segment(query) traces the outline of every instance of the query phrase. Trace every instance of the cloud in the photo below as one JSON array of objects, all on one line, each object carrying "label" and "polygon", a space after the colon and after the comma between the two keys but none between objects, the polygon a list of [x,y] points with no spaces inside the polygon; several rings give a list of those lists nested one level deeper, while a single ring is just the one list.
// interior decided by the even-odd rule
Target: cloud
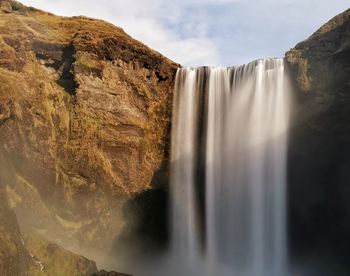
[{"label": "cloud", "polygon": [[[191,23],[191,19],[184,23],[188,25],[187,29],[193,29],[192,35],[183,36],[182,32],[173,27],[169,26],[171,19],[175,24],[183,15],[180,8],[173,9],[163,1],[157,0],[117,0],[119,1],[105,0],[96,1],[88,0],[77,0],[73,1],[69,0],[56,1],[40,0],[24,0],[23,3],[29,5],[61,15],[71,16],[76,15],[84,15],[97,18],[101,18],[121,27],[132,36],[177,62],[182,64],[195,66],[207,64],[217,64],[219,61],[219,54],[216,46],[206,35],[205,30],[199,31],[205,24],[202,22]],[[167,12],[169,15],[168,26],[164,16]]]},{"label": "cloud", "polygon": [[179,0],[175,1],[159,0],[59,0],[21,0],[24,4],[34,6],[61,15],[83,15],[103,19],[123,28],[127,33],[170,58],[184,65],[196,66],[201,65],[233,65],[245,63],[257,58],[272,57],[282,57],[286,51],[302,40],[306,38],[325,22],[338,13],[348,8],[348,0],[335,0],[331,2],[327,0],[249,0]]}]

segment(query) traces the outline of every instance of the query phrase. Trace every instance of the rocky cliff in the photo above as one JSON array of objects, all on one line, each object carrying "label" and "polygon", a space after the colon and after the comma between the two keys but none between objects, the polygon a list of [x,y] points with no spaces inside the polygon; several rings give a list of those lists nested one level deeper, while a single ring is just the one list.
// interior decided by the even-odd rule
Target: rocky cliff
[{"label": "rocky cliff", "polygon": [[26,232],[35,231],[52,240],[71,246],[107,248],[126,222],[121,212],[125,203],[152,187],[162,184],[159,175],[164,174],[167,155],[173,79],[178,65],[130,37],[121,29],[103,21],[81,17],[65,18],[27,7],[15,1],[1,0],[0,8],[0,152],[6,162],[2,165],[7,179],[5,184],[10,206],[15,211],[22,230]]},{"label": "rocky cliff", "polygon": [[349,275],[350,267],[347,258],[348,254],[350,226],[350,207],[349,203],[350,193],[350,176],[349,172],[350,162],[350,115],[349,111],[350,101],[350,9],[334,18],[323,26],[308,39],[300,43],[286,54],[286,60],[293,77],[295,90],[289,153],[289,189],[290,215],[289,223],[291,252],[295,262],[307,266],[316,268],[316,271],[306,271],[307,275]]},{"label": "rocky cliff", "polygon": [[[115,239],[118,247],[137,233],[148,237],[166,240],[166,193],[158,188],[165,184],[173,80],[178,65],[125,34],[123,30],[105,22],[82,17],[60,17],[25,6],[15,1],[0,0],[0,222],[0,275],[37,275],[44,268],[49,275],[62,268],[56,264],[70,264],[65,267],[68,274],[85,275],[98,272],[94,263],[47,241],[43,237],[75,250],[92,248],[106,251]],[[295,90],[289,151],[289,214],[291,254],[295,271],[310,275],[350,275],[346,251],[349,247],[350,218],[350,206],[347,200],[350,196],[348,169],[350,165],[350,112],[350,10],[331,20],[310,37],[286,54],[286,62],[291,74]],[[319,269],[309,272],[304,266]],[[136,218],[129,219],[130,214],[136,214]],[[99,275],[108,275],[103,271]]]}]

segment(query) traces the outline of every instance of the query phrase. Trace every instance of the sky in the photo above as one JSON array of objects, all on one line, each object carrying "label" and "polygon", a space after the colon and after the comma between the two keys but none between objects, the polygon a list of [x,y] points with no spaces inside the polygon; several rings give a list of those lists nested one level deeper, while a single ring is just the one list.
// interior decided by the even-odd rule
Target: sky
[{"label": "sky", "polygon": [[64,16],[83,15],[108,21],[122,28],[130,35],[171,59],[185,66],[230,66],[243,64],[259,58],[278,57],[283,57],[285,52],[309,36],[334,16],[350,7],[350,0],[58,0],[19,0],[24,4]]}]

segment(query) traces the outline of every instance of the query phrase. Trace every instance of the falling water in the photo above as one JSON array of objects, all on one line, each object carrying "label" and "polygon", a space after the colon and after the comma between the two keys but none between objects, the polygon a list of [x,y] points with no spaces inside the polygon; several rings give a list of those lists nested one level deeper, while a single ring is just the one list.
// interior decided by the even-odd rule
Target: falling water
[{"label": "falling water", "polygon": [[289,106],[288,89],[285,79],[283,60],[279,59],[257,60],[241,67],[219,68],[182,68],[177,71],[174,99],[171,158],[172,243],[175,255],[194,263],[201,258],[208,265],[205,269],[208,275],[269,276],[287,276],[286,219],[286,151]]},{"label": "falling water", "polygon": [[175,187],[172,192],[173,212],[173,237],[174,251],[180,256],[187,256],[192,259],[196,257],[198,253],[197,226],[197,213],[194,180],[195,182],[196,143],[197,121],[198,114],[196,106],[199,99],[196,87],[196,81],[197,71],[189,69],[181,69],[177,74],[176,91],[181,92],[174,95],[174,99],[176,110],[174,109],[171,153],[172,157],[172,170],[171,181]]}]

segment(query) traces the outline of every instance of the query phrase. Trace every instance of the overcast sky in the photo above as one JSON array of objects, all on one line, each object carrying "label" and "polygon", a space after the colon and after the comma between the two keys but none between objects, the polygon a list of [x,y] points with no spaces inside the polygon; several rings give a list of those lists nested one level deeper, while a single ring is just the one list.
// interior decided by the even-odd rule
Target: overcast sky
[{"label": "overcast sky", "polygon": [[106,20],[124,29],[127,33],[180,64],[189,66],[212,65],[228,66],[242,64],[258,58],[273,57],[280,57],[297,43],[305,39],[332,17],[350,7],[350,0],[58,0],[19,0],[25,4],[60,15],[70,16],[75,15],[83,15]]}]

